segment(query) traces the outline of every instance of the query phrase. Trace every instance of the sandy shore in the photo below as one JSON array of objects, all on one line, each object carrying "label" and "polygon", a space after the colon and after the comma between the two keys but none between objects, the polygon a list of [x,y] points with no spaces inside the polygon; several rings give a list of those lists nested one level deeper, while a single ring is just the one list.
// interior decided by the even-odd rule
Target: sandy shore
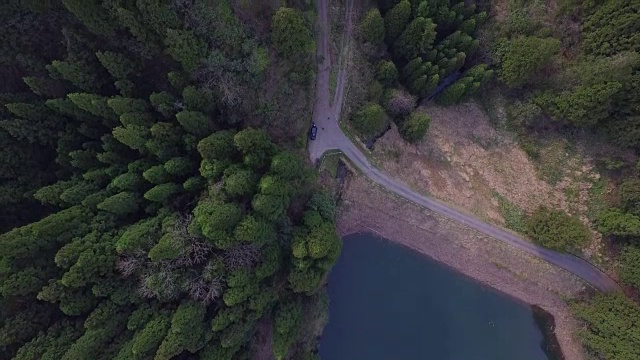
[{"label": "sandy shore", "polygon": [[585,286],[579,279],[565,271],[482,234],[474,231],[386,192],[364,178],[356,176],[349,176],[343,188],[342,199],[338,221],[338,230],[341,236],[362,232],[371,232],[390,240],[407,246],[451,267],[472,278],[531,305],[537,305],[552,315],[555,320],[555,333],[566,360],[584,360],[583,349],[573,335],[577,325],[563,299],[575,297]]}]

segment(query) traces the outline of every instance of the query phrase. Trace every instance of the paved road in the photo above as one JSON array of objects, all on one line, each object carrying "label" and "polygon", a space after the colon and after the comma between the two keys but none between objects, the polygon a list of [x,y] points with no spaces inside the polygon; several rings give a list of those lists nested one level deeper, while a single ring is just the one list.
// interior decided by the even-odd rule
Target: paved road
[{"label": "paved road", "polygon": [[[370,164],[364,154],[344,134],[338,124],[343,98],[346,76],[346,69],[344,65],[339,73],[333,104],[329,102],[329,75],[331,63],[328,51],[328,27],[327,0],[318,0],[317,4],[318,8],[318,59],[323,60],[319,64],[316,88],[316,98],[313,114],[313,120],[318,127],[317,139],[309,143],[309,152],[312,161],[316,162],[328,150],[339,150],[371,180],[388,190],[408,200],[512,246],[566,270],[574,274],[601,291],[617,291],[621,288],[607,275],[586,261],[571,255],[558,253],[536,245],[512,233],[487,223],[471,215],[452,208],[441,202],[417,193],[404,183],[387,175]],[[351,38],[351,17],[353,0],[348,0],[345,22],[344,46],[349,47],[345,42]]]}]

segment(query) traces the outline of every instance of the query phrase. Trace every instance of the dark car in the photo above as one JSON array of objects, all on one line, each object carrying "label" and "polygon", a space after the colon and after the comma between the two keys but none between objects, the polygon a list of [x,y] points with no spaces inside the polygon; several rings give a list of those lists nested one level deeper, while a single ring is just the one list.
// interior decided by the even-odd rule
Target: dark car
[{"label": "dark car", "polygon": [[309,133],[309,136],[311,140],[315,140],[316,139],[317,131],[317,126],[314,124],[313,123]]}]

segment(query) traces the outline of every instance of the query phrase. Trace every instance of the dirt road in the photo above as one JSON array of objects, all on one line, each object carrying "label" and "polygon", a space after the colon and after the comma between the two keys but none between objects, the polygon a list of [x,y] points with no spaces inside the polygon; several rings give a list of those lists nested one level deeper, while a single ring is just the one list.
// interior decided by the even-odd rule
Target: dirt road
[{"label": "dirt road", "polygon": [[[387,175],[371,165],[364,154],[344,134],[338,124],[344,96],[345,83],[347,78],[347,67],[343,65],[339,71],[333,107],[330,102],[329,81],[331,63],[328,46],[329,37],[328,0],[318,0],[316,4],[318,13],[317,54],[319,60],[316,88],[316,98],[313,111],[313,121],[318,126],[317,140],[309,142],[309,152],[312,161],[317,161],[326,151],[338,149],[371,180],[386,189],[416,204],[436,212],[468,227],[490,236],[566,270],[581,278],[586,282],[601,291],[620,291],[619,285],[597,268],[584,260],[570,255],[558,253],[536,245],[512,233],[487,223],[469,214],[462,212],[434,199],[421,195],[402,182]],[[351,19],[353,8],[353,0],[347,0],[344,38],[343,45],[348,47],[353,26]]]}]

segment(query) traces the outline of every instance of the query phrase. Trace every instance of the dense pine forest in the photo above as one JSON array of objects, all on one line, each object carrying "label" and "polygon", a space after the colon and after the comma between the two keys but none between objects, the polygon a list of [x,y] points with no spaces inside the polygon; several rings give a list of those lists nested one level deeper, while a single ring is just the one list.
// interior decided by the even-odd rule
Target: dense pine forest
[{"label": "dense pine forest", "polygon": [[316,359],[317,334],[308,326],[328,303],[320,285],[341,251],[341,241],[335,232],[333,199],[317,188],[314,171],[303,158],[309,105],[308,93],[314,77],[313,5],[306,2],[290,2],[288,7],[277,7],[274,2],[210,0],[61,0],[4,1],[0,8],[0,103],[0,291],[0,359],[245,359],[261,351],[272,351],[275,358]]},{"label": "dense pine forest", "polygon": [[[206,0],[14,0],[0,6],[0,204],[0,360],[157,359],[318,359],[317,344],[328,302],[324,286],[326,275],[339,256],[342,243],[335,230],[335,200],[317,185],[316,172],[305,159],[316,66],[314,1]],[[355,46],[366,64],[352,72],[368,81],[351,97],[349,123],[366,143],[374,141],[394,122],[403,138],[413,144],[423,139],[431,120],[419,106],[449,106],[471,99],[492,102],[488,93],[495,90],[506,97],[506,126],[531,158],[539,157],[534,140],[546,136],[594,136],[617,146],[619,154],[596,160],[614,187],[607,201],[590,219],[604,237],[625,294],[601,294],[571,304],[582,326],[578,334],[593,359],[640,359],[640,166],[637,155],[640,145],[640,5],[635,0],[559,0],[552,5],[535,0],[506,0],[499,10],[492,1],[422,0],[381,0],[359,5],[366,10],[354,25]],[[579,250],[591,234],[582,221],[563,212],[541,207],[522,224],[524,233],[540,244],[559,251]]]}]

